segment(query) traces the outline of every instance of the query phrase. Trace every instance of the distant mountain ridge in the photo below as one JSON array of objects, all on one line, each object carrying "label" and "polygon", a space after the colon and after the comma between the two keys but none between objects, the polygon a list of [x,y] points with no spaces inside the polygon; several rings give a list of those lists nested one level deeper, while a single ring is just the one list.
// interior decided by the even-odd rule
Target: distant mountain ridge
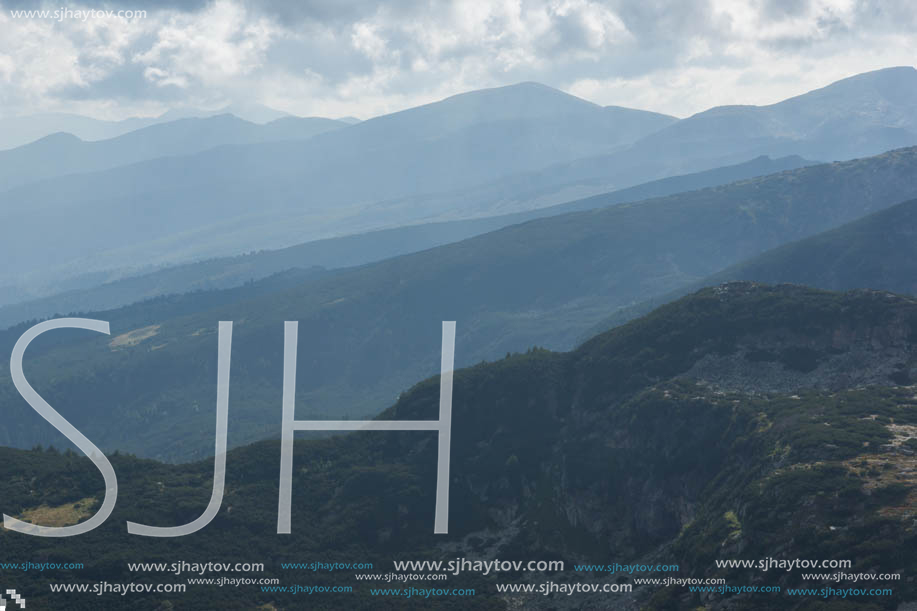
[{"label": "distant mountain ridge", "polygon": [[174,108],[158,116],[152,117],[134,117],[121,120],[102,120],[71,113],[41,113],[22,116],[0,117],[0,150],[10,149],[26,145],[55,133],[70,133],[85,141],[94,141],[114,138],[133,131],[156,124],[189,118],[204,118],[221,114],[233,114],[242,119],[256,123],[265,123],[290,115],[260,104],[232,104],[218,110],[210,111],[192,108]]},{"label": "distant mountain ridge", "polygon": [[[897,68],[859,75],[772,106],[716,109],[680,121],[653,113],[605,108],[541,85],[530,83],[465,93],[435,103],[371,119],[303,141],[229,145],[183,157],[164,157],[94,174],[78,174],[0,193],[0,234],[1,254],[17,270],[16,279],[0,274],[0,287],[18,282],[43,284],[85,273],[175,264],[269,248],[274,249],[332,236],[428,222],[466,219],[525,211],[670,176],[730,165],[764,154],[776,156],[796,155],[825,160],[869,155],[897,146],[916,144],[917,74],[912,68]],[[22,238],[36,228],[29,209],[53,215],[67,231],[44,227],[47,239],[40,249]]]},{"label": "distant mountain ridge", "polygon": [[137,117],[116,121],[109,121],[68,113],[42,113],[33,115],[0,118],[0,151],[25,145],[55,133],[70,133],[84,140],[98,140],[116,137],[134,130],[149,126],[158,122],[157,118]]},{"label": "distant mountain ridge", "polygon": [[784,245],[715,274],[707,281],[713,283],[742,280],[770,283],[794,283],[827,290],[842,291],[859,288],[888,291],[904,295],[917,295],[917,200],[910,200],[842,226],[799,241]]},{"label": "distant mountain ridge", "polygon": [[909,200],[833,229],[777,247],[671,292],[620,310],[584,333],[583,340],[645,314],[660,306],[707,286],[736,281],[750,281],[774,284],[794,284],[835,291],[862,289],[888,291],[904,295],[917,295],[917,200]]},{"label": "distant mountain ridge", "polygon": [[743,140],[750,151],[766,151],[771,154],[787,151],[796,143],[802,143],[801,147],[792,149],[795,153],[829,161],[874,154],[902,146],[912,145],[917,134],[917,115],[912,111],[917,103],[917,71],[912,67],[895,67],[853,76],[813,91],[767,106],[731,106],[717,107],[695,115],[647,138],[643,145],[648,147],[664,141],[667,146],[675,145],[681,150],[703,143],[733,153]]},{"label": "distant mountain ridge", "polygon": [[206,118],[226,114],[231,114],[245,121],[257,124],[266,124],[284,118],[298,118],[286,112],[275,109],[259,103],[232,103],[213,110],[207,110],[196,108],[174,108],[159,116],[160,121],[188,118]]},{"label": "distant mountain ridge", "polygon": [[635,177],[644,181],[672,174],[687,173],[727,164],[737,158],[749,158],[759,155],[780,156],[795,154],[808,158],[830,161],[875,155],[885,151],[917,144],[917,70],[910,66],[884,69],[852,76],[822,88],[767,106],[730,106],[718,107],[693,115],[650,135],[623,151],[562,164],[527,176],[522,180],[531,186],[545,186],[559,182],[608,184]]},{"label": "distant mountain ridge", "polygon": [[[79,174],[19,187],[0,195],[0,237],[16,263],[19,279],[40,273],[59,277],[141,263],[155,265],[237,254],[241,251],[290,245],[330,235],[392,227],[461,213],[465,199],[454,200],[449,210],[438,210],[424,203],[424,194],[456,190],[554,162],[618,148],[675,120],[658,114],[606,109],[550,88],[530,84],[465,94],[436,103],[362,122],[305,140],[224,146],[191,155],[153,159],[93,174]],[[54,233],[40,252],[20,240],[37,220],[31,211],[40,209],[55,215],[59,222],[43,231]],[[422,196],[418,201],[396,206],[387,202],[405,196]]]},{"label": "distant mountain ridge", "polygon": [[439,101],[377,117],[360,122],[358,130],[353,130],[342,136],[343,146],[356,145],[389,139],[429,140],[443,137],[457,131],[477,125],[489,125],[502,121],[513,121],[548,119],[554,117],[575,117],[581,120],[590,120],[590,125],[597,127],[614,127],[616,131],[613,135],[616,144],[626,143],[677,121],[675,117],[653,112],[613,106],[604,107],[539,83],[524,82],[513,85],[472,91],[451,96]]},{"label": "distant mountain ridge", "polygon": [[[29,366],[35,380],[43,379],[42,395],[104,446],[169,460],[187,459],[210,451],[212,424],[207,412],[186,409],[190,405],[211,405],[216,320],[241,321],[234,330],[233,378],[238,387],[232,408],[238,427],[229,433],[233,446],[277,434],[277,421],[267,417],[280,394],[283,321],[299,320],[301,343],[297,390],[303,417],[366,417],[388,406],[402,389],[437,370],[442,320],[459,320],[455,362],[465,366],[538,345],[556,349],[569,348],[588,330],[617,309],[667,293],[776,246],[832,228],[917,195],[917,147],[861,160],[811,166],[697,191],[528,221],[463,241],[359,267],[316,275],[266,291],[262,281],[221,294],[189,294],[178,299],[183,309],[169,314],[158,307],[168,299],[85,316],[110,321],[113,338],[66,334],[36,350]],[[4,372],[0,370],[0,398],[10,422],[0,443],[27,447],[55,439],[15,394]],[[111,427],[112,412],[104,418],[76,406],[90,405],[92,396],[103,396],[123,426]],[[0,346],[11,347],[27,326],[21,325],[0,333]],[[180,440],[171,435],[179,414],[183,433]],[[156,379],[171,380],[166,389]]]},{"label": "distant mountain ridge", "polygon": [[525,212],[471,220],[424,224],[316,241],[277,250],[193,263],[108,282],[87,289],[66,291],[49,297],[0,307],[0,329],[26,320],[42,318],[56,314],[103,310],[166,294],[231,287],[289,269],[314,267],[339,268],[365,264],[458,241],[529,220],[698,189],[815,164],[798,156],[774,160],[762,157],[745,163],[690,175],[669,178],[607,194]]},{"label": "distant mountain ridge", "polygon": [[222,145],[291,140],[303,140],[322,133],[347,126],[343,123],[323,118],[285,117],[260,126],[229,114],[223,114],[205,118],[185,118],[148,126],[108,140],[84,141],[71,134],[57,133],[18,148],[0,152],[0,191],[44,179],[72,174],[101,171],[161,157],[192,154]]}]

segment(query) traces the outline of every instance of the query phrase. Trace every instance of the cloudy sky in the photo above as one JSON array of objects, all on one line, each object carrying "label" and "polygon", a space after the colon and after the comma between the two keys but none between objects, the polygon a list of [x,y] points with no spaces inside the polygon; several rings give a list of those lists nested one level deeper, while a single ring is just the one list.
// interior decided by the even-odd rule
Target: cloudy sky
[{"label": "cloudy sky", "polygon": [[[189,106],[211,109],[230,104],[260,103],[299,115],[368,117],[439,99],[461,91],[535,80],[600,103],[636,107],[685,116],[718,104],[743,103],[768,104],[856,73],[884,67],[917,63],[917,8],[911,0],[463,0],[453,2],[336,0],[173,0],[164,2],[48,3],[0,0],[0,114],[7,116],[42,111],[76,112],[104,118],[159,114],[169,108]],[[13,10],[147,10],[146,18],[95,17],[62,19],[14,16]]]}]

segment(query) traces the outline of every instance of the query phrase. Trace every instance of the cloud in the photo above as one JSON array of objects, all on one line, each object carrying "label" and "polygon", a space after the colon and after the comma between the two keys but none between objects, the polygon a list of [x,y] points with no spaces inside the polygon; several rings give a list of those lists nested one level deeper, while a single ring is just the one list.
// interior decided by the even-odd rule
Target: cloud
[{"label": "cloud", "polygon": [[[35,9],[33,2],[0,0],[0,101],[9,112],[24,113],[37,109],[68,110],[108,116],[160,112],[173,105],[216,107],[229,103],[264,103],[298,114],[370,116],[437,99],[466,90],[533,79],[606,104],[630,105],[683,115],[722,103],[767,103],[854,73],[891,65],[910,64],[914,56],[917,16],[908,0],[567,0],[480,0],[368,2],[364,0],[221,0],[156,3],[143,19],[61,20],[11,17],[10,10]],[[72,5],[67,8],[139,9],[137,2],[120,0],[92,6]]]},{"label": "cloud", "polygon": [[188,88],[193,84],[211,88],[231,85],[233,80],[243,78],[264,67],[264,56],[276,34],[276,28],[265,18],[254,17],[243,7],[225,0],[220,0],[198,14],[173,14],[157,29],[155,42],[147,49],[133,54],[130,60],[141,69],[148,80],[158,86]]}]

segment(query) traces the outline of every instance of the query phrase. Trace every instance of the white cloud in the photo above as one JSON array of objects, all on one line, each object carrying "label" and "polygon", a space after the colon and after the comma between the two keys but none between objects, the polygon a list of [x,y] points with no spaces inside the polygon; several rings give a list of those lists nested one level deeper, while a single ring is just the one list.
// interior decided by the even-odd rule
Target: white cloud
[{"label": "white cloud", "polygon": [[195,82],[208,87],[224,85],[231,86],[232,79],[249,75],[263,66],[265,53],[271,44],[275,28],[267,18],[251,16],[243,6],[225,0],[221,0],[200,13],[174,14],[156,31],[156,40],[149,49],[135,54],[131,60],[146,67],[146,72],[157,84],[186,83]]},{"label": "white cloud", "polygon": [[369,116],[423,103],[465,90],[535,79],[604,104],[621,104],[686,115],[720,103],[770,103],[861,71],[913,63],[917,17],[909,0],[891,0],[879,4],[866,0],[531,0],[455,0],[451,3],[420,0],[380,4],[362,0],[301,2],[276,0],[217,0],[185,10],[179,5],[149,10],[147,19],[67,21],[10,18],[7,9],[0,12],[0,102],[13,112],[52,109],[112,115],[159,112],[172,105],[218,106],[230,102],[261,102],[299,114]]}]

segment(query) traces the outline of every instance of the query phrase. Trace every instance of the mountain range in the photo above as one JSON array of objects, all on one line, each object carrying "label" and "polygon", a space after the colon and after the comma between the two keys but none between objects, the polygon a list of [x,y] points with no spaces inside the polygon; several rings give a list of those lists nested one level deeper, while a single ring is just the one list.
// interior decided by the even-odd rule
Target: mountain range
[{"label": "mountain range", "polygon": [[44,113],[0,118],[0,150],[16,148],[41,139],[56,133],[67,133],[87,141],[94,141],[110,139],[143,128],[160,123],[189,118],[203,118],[223,114],[232,114],[244,120],[255,123],[267,123],[291,115],[259,104],[232,104],[213,111],[209,111],[195,108],[174,108],[156,117],[136,117],[115,121],[97,119],[71,113]]},{"label": "mountain range", "polygon": [[617,311],[586,332],[584,339],[643,315],[662,305],[704,287],[732,281],[755,281],[776,284],[795,284],[836,291],[867,288],[907,295],[917,295],[917,249],[914,239],[917,234],[917,200],[909,200],[833,229],[777,247],[671,292]]},{"label": "mountain range", "polygon": [[[349,233],[435,218],[456,210],[431,210],[422,204],[391,203],[389,199],[467,187],[578,156],[614,150],[676,119],[619,108],[604,108],[537,84],[469,93],[419,108],[369,120],[305,140],[225,146],[192,155],[164,157],[102,172],[63,177],[15,188],[0,195],[0,233],[18,281],[39,273],[55,277],[141,264],[174,263],[272,246],[291,245],[332,233]],[[42,250],[21,240],[31,231],[36,209],[58,221],[43,230],[48,240]],[[372,203],[372,212],[360,215]],[[10,283],[10,273],[0,283]]]},{"label": "mountain range", "polygon": [[317,134],[345,127],[345,123],[322,118],[286,117],[261,125],[242,120],[229,113],[205,118],[186,118],[148,126],[108,140],[84,141],[71,134],[60,132],[23,146],[0,152],[0,191],[45,179],[75,174],[100,171],[162,157],[191,154],[224,145],[307,139]]},{"label": "mountain range", "polygon": [[528,182],[540,185],[564,180],[568,183],[612,182],[638,176],[645,180],[664,174],[690,172],[760,155],[782,156],[792,154],[825,161],[841,160],[873,155],[895,148],[914,145],[917,134],[917,118],[913,111],[917,98],[917,69],[908,66],[879,70],[850,77],[827,86],[768,106],[730,106],[716,107],[684,119],[642,139],[626,150],[608,155],[578,160],[528,177]]},{"label": "mountain range", "polygon": [[[192,154],[161,157],[103,171],[56,178],[24,185],[0,194],[0,242],[16,276],[0,276],[0,285],[47,283],[81,273],[178,263],[300,243],[308,240],[410,224],[519,212],[660,178],[742,162],[762,154],[778,156],[798,154],[811,159],[845,159],[917,143],[913,127],[917,73],[913,68],[894,68],[860,75],[771,106],[717,108],[682,120],[636,110],[599,106],[535,83],[466,93],[432,104],[376,118],[304,140],[227,145]],[[35,232],[33,209],[59,221],[42,230],[47,239],[41,246],[22,238]]]},{"label": "mountain range", "polygon": [[[84,334],[44,352],[36,348],[31,366],[48,399],[107,450],[119,449],[168,460],[188,459],[210,450],[213,367],[215,363],[215,320],[238,320],[234,341],[235,392],[230,403],[236,425],[229,434],[233,446],[277,434],[278,421],[272,417],[280,395],[282,321],[299,320],[301,330],[298,393],[302,413],[318,417],[365,417],[379,412],[411,383],[437,370],[441,320],[460,320],[456,352],[459,364],[471,364],[537,345],[564,350],[613,311],[664,294],[779,245],[829,229],[917,195],[917,147],[861,160],[817,165],[670,196],[533,220],[452,244],[359,267],[284,280],[271,278],[221,294],[194,293],[86,315],[111,322],[113,338],[88,337]],[[4,429],[2,444],[23,447],[55,438],[15,393],[4,375],[0,377],[0,395],[12,425]],[[10,348],[26,327],[20,324],[0,334],[0,345]],[[92,402],[98,396],[107,397],[105,407]],[[109,426],[115,416],[122,426]]]},{"label": "mountain range", "polygon": [[626,189],[529,211],[468,220],[427,223],[309,242],[291,247],[168,267],[160,270],[105,282],[106,274],[80,275],[67,281],[78,285],[99,282],[99,286],[61,291],[62,284],[57,282],[44,290],[57,290],[58,294],[0,307],[0,329],[25,321],[66,313],[105,310],[164,295],[232,287],[290,269],[321,267],[331,269],[361,265],[458,241],[529,220],[699,189],[814,164],[802,158],[791,156],[774,160],[760,157],[745,163],[687,175],[667,178]]},{"label": "mountain range", "polygon": [[[182,107],[154,119],[107,123],[70,117],[24,119],[0,144],[56,122],[75,126],[0,153],[0,353],[8,354],[36,320],[66,314],[108,322],[110,334],[63,328],[32,341],[22,367],[33,390],[109,457],[119,481],[116,507],[104,525],[78,537],[40,538],[0,528],[2,590],[24,594],[30,608],[107,609],[406,609],[698,611],[907,611],[917,599],[917,145],[917,70],[893,68],[852,77],[773,105],[717,107],[687,118],[592,103],[534,82],[476,91],[365,121],[292,117],[260,105],[214,112]],[[4,515],[46,526],[76,525],[98,511],[114,486],[17,392],[14,358],[0,373],[0,509]],[[295,420],[430,421],[451,412],[448,429],[297,433],[289,472],[278,439],[289,408],[291,373]],[[213,443],[218,377],[218,327],[232,322],[227,454]],[[177,539],[130,535],[126,521],[162,527],[189,523],[203,514],[223,457],[226,477],[219,508],[204,528]],[[394,561],[460,561],[555,562],[547,570],[401,569]],[[78,592],[79,584],[187,585],[187,591],[98,596]],[[741,566],[739,559],[828,561],[831,573]],[[292,477],[292,533],[278,535],[278,478]],[[440,379],[443,321],[456,321],[455,372]],[[175,562],[230,562],[212,574],[175,571]],[[287,370],[286,322],[298,321],[297,360]],[[80,563],[80,569],[21,570],[16,563]],[[252,579],[215,586],[207,577]],[[599,590],[560,593],[589,583]]]}]

